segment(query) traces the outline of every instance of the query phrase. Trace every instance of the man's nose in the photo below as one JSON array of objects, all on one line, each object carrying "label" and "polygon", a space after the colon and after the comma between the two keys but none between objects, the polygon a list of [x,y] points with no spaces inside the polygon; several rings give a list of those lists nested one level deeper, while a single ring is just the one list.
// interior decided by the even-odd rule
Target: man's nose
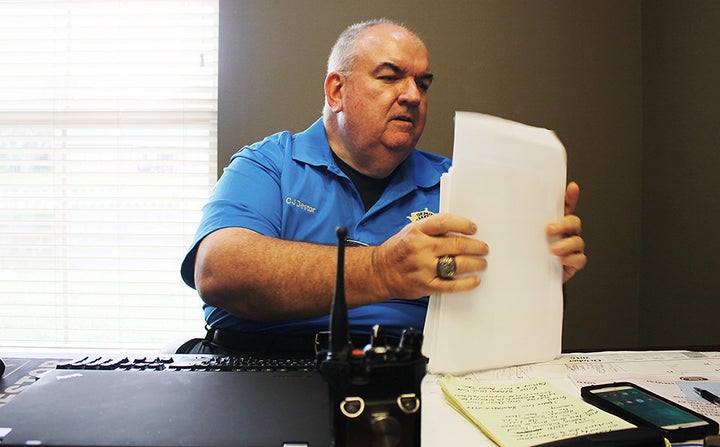
[{"label": "man's nose", "polygon": [[422,99],[422,93],[419,86],[414,78],[409,77],[404,80],[406,81],[402,83],[402,90],[399,96],[399,102],[403,103],[416,105],[419,104]]}]

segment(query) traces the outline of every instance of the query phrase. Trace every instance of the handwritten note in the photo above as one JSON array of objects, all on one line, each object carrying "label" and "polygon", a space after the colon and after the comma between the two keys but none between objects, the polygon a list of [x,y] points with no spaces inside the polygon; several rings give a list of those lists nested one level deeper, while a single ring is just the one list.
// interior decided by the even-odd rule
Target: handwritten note
[{"label": "handwritten note", "polygon": [[440,384],[448,403],[477,426],[498,445],[504,447],[528,447],[541,443],[583,435],[633,427],[627,422],[563,392],[543,379],[536,379],[519,383],[503,384],[480,382],[468,377],[456,377],[448,375],[442,378]]}]

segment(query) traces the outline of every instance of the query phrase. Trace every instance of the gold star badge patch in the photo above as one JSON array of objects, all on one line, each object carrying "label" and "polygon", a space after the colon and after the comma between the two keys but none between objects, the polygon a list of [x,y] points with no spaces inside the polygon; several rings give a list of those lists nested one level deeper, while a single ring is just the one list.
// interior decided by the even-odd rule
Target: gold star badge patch
[{"label": "gold star badge patch", "polygon": [[414,222],[428,217],[433,215],[434,213],[428,210],[428,208],[424,208],[426,209],[422,211],[417,211],[410,214],[410,216],[405,216],[412,222]]}]

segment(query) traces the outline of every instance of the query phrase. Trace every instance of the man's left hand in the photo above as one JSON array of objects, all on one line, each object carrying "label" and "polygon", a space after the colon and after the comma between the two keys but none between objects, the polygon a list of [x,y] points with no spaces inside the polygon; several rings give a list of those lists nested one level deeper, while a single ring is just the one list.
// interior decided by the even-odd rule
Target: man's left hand
[{"label": "man's left hand", "polygon": [[584,252],[585,247],[585,243],[580,235],[582,226],[580,218],[573,214],[579,198],[580,189],[576,182],[572,182],[568,184],[565,195],[565,204],[564,217],[549,224],[547,228],[547,233],[552,236],[560,236],[561,239],[551,244],[550,248],[553,253],[561,258],[561,262],[563,266],[563,283],[575,275],[576,272],[583,269],[587,262],[587,258]]}]

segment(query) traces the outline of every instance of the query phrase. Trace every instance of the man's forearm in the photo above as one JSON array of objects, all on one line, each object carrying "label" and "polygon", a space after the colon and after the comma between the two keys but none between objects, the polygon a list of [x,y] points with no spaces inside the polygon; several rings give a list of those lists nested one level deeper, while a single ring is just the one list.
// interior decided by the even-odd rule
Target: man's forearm
[{"label": "man's forearm", "polygon": [[[260,235],[249,230],[237,228],[228,228],[219,230],[207,236],[199,245],[195,267],[195,279],[198,292],[206,303],[223,309],[239,317],[262,321],[303,319],[329,314],[335,285],[337,258],[337,247],[281,240]],[[390,299],[373,272],[373,247],[351,247],[346,250],[345,261],[346,266],[345,279],[347,301],[350,308]]]}]

